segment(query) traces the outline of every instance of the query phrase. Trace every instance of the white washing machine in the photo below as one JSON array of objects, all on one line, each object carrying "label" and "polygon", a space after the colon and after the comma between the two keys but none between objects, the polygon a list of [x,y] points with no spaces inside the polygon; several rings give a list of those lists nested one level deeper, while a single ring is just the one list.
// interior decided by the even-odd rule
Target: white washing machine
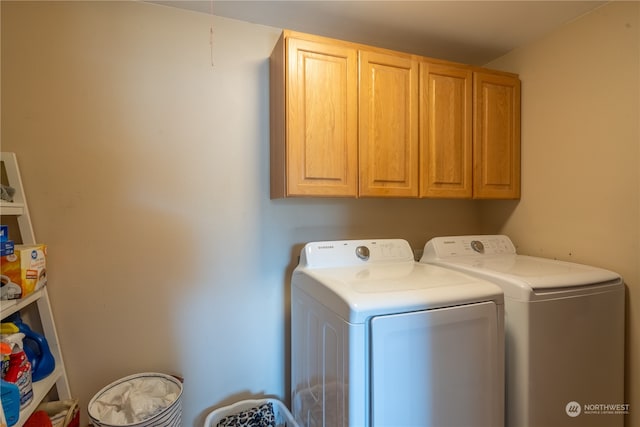
[{"label": "white washing machine", "polygon": [[420,262],[443,266],[494,282],[503,288],[505,298],[506,366],[507,391],[506,398],[506,423],[508,427],[609,427],[622,426],[624,407],[604,405],[624,405],[624,285],[620,276],[611,271],[579,264],[517,254],[514,245],[507,236],[499,235],[439,237],[427,242]]},{"label": "white washing machine", "polygon": [[494,284],[443,268],[417,263],[407,241],[395,239],[319,242],[309,243],[302,249],[298,267],[293,271],[291,288],[292,412],[301,426],[346,427],[431,427],[496,427],[504,424],[504,349],[503,292]]}]

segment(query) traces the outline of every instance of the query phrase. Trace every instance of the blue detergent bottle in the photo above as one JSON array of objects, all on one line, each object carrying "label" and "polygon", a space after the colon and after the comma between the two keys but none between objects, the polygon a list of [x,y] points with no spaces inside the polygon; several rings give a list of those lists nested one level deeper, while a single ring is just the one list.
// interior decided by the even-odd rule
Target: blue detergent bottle
[{"label": "blue detergent bottle", "polygon": [[8,426],[12,426],[16,424],[19,419],[20,413],[20,393],[17,385],[1,380],[0,390],[1,392],[1,403],[5,418]]},{"label": "blue detergent bottle", "polygon": [[[20,403],[20,392],[17,385],[1,380],[0,389],[0,400],[4,416],[4,422],[6,422],[9,427],[15,425],[19,419]],[[9,358],[12,352],[12,346],[4,340],[0,342],[0,353],[3,359],[2,374],[3,378],[8,368],[9,362]],[[0,416],[0,418],[0,424],[2,421]],[[5,357],[6,359],[6,367],[5,364]]]},{"label": "blue detergent bottle", "polygon": [[55,360],[51,352],[47,341],[45,337],[32,331],[30,327],[22,321],[20,313],[16,312],[5,319],[5,322],[12,323],[17,327],[18,331],[24,334],[23,345],[24,351],[28,359],[32,366],[32,381],[35,382],[41,380],[51,374],[55,368]]}]

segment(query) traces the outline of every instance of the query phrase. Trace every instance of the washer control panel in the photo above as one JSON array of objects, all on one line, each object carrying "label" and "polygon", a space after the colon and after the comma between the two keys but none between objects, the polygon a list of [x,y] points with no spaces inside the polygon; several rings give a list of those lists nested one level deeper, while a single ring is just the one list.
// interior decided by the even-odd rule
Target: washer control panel
[{"label": "washer control panel", "polygon": [[423,256],[431,259],[456,257],[463,256],[482,256],[504,254],[516,254],[516,248],[508,237],[504,235],[477,235],[475,236],[461,236],[439,237],[434,238],[426,243]]}]

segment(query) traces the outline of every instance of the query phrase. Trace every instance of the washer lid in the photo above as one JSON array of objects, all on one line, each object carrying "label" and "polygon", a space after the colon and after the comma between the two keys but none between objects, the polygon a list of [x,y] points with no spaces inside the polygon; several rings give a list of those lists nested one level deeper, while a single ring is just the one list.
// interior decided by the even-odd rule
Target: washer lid
[{"label": "washer lid", "polygon": [[458,265],[465,271],[472,273],[476,271],[482,273],[488,280],[496,280],[525,285],[534,290],[539,290],[557,288],[567,288],[600,284],[620,280],[620,276],[616,273],[603,269],[580,264],[523,255],[515,255],[511,254],[485,257],[462,257],[439,262],[438,265]]},{"label": "washer lid", "polygon": [[[606,284],[621,282],[621,277],[615,272],[595,267],[575,263],[516,254],[514,246],[506,236],[459,236],[455,237],[442,237],[431,239],[425,246],[424,252],[420,261],[449,267],[490,280],[501,285],[506,295],[512,296],[514,291],[528,292]],[[480,242],[480,247],[473,247],[472,242]]]},{"label": "washer lid", "polygon": [[[325,242],[320,245],[328,251],[334,250],[343,252],[347,257],[330,256],[330,267],[323,267],[323,262],[314,262],[304,255],[307,249],[303,249],[300,265],[295,269],[292,279],[292,286],[302,290],[332,311],[351,323],[362,323],[372,316],[452,306],[487,301],[493,301],[499,304],[503,303],[502,291],[498,286],[483,280],[438,266],[416,263],[411,256],[407,258],[397,254],[406,252],[406,248],[412,253],[406,241],[390,240],[377,240],[375,244],[366,243],[372,248],[386,247],[385,251],[392,259],[385,257],[380,258],[380,253],[370,249],[368,260],[359,259],[354,265],[346,260],[365,241],[351,241]],[[312,243],[310,248],[317,248],[318,244]]]}]

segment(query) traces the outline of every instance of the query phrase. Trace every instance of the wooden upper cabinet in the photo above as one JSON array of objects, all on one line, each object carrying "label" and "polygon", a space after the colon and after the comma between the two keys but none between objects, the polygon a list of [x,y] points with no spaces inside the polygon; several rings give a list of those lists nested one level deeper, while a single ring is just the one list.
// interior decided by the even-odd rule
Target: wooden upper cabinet
[{"label": "wooden upper cabinet", "polygon": [[282,37],[271,57],[271,197],[300,196],[357,196],[357,89],[357,50],[343,45],[328,43],[313,38],[303,39]]},{"label": "wooden upper cabinet", "polygon": [[312,196],[343,197],[397,197],[511,199],[520,197],[520,82],[517,75],[285,30],[274,48],[270,60],[271,197]]},{"label": "wooden upper cabinet", "polygon": [[474,159],[473,163],[474,185],[474,198],[491,198],[514,199],[520,196],[520,80],[516,77],[486,72],[475,72],[474,77]]},{"label": "wooden upper cabinet", "polygon": [[469,67],[421,62],[420,69],[420,197],[458,198],[472,198],[472,89],[473,73]]},{"label": "wooden upper cabinet", "polygon": [[360,50],[359,127],[359,196],[417,197],[419,184],[418,133],[418,63],[413,57],[406,55],[396,55],[364,50]]}]

